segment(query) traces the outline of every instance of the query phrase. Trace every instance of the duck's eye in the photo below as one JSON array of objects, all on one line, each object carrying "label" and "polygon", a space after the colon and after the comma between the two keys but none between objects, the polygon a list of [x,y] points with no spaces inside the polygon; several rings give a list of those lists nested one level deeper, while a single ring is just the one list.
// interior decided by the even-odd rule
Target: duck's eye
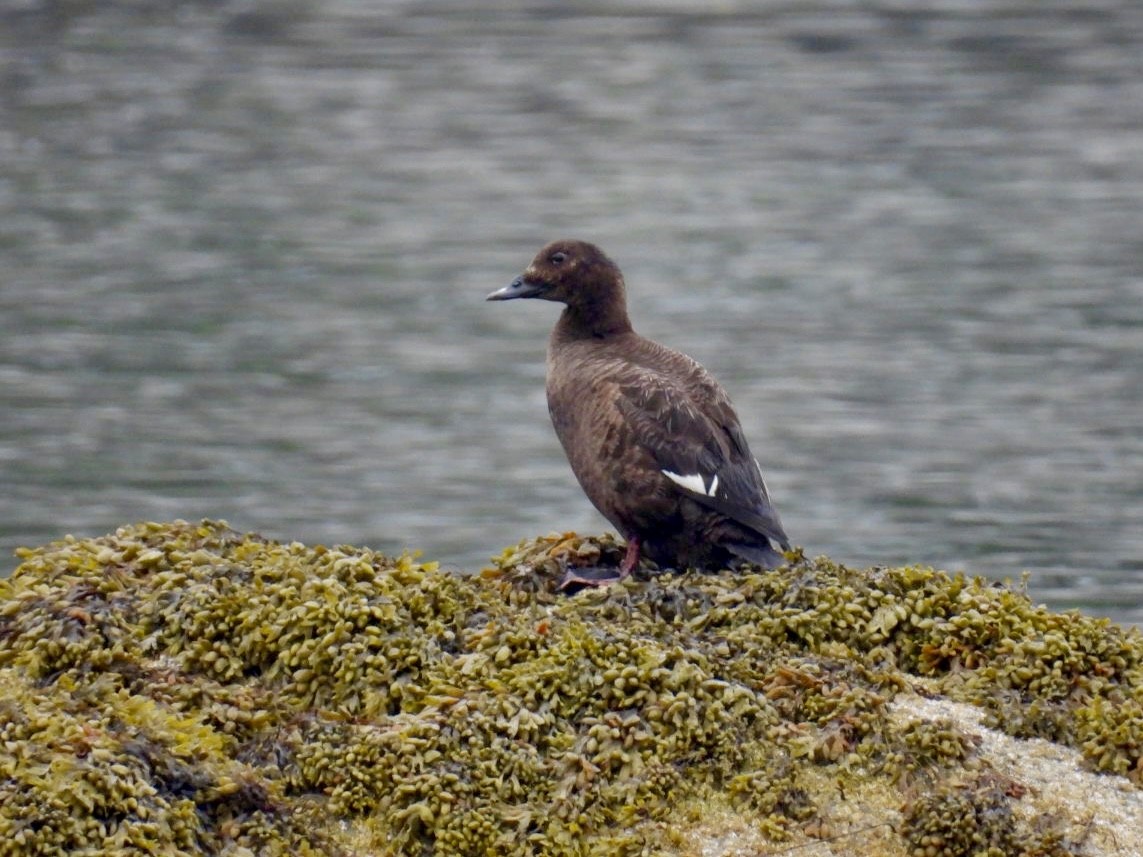
[{"label": "duck's eye", "polygon": [[549,258],[550,262],[555,265],[560,265],[565,262],[567,258],[567,254],[561,251],[552,254]]}]

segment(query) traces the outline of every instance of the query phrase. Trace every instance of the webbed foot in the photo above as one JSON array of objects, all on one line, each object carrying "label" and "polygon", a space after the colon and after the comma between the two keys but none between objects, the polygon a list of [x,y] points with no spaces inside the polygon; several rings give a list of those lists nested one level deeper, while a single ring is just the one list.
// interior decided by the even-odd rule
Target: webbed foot
[{"label": "webbed foot", "polygon": [[558,590],[573,594],[587,587],[605,587],[622,580],[625,576],[620,567],[603,566],[569,567],[557,585]]}]

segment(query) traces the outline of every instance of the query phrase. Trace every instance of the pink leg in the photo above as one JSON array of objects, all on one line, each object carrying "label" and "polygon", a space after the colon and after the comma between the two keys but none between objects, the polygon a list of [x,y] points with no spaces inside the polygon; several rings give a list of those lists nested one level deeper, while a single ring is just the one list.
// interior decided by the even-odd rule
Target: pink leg
[{"label": "pink leg", "polygon": [[639,562],[641,542],[637,536],[629,536],[627,540],[626,553],[620,565],[620,579],[623,579],[630,575]]}]

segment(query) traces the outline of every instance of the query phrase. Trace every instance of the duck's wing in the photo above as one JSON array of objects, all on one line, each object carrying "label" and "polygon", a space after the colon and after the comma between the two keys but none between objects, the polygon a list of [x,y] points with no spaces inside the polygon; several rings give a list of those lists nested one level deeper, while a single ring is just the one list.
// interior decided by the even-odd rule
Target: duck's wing
[{"label": "duck's wing", "polygon": [[633,365],[618,382],[616,406],[631,428],[633,438],[650,452],[663,475],[683,494],[774,541],[784,549],[789,549],[789,540],[769,496],[758,462],[751,454],[733,406],[725,392],[705,371],[693,364],[697,371],[683,383],[668,374]]}]

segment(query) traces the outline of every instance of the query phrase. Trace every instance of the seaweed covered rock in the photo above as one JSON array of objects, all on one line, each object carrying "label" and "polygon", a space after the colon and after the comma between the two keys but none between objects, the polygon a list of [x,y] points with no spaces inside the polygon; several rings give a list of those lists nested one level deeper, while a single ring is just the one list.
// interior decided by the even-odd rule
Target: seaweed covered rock
[{"label": "seaweed covered rock", "polygon": [[[908,707],[916,692],[977,705],[996,728],[1074,748],[1092,768],[1143,781],[1143,641],[1137,633],[1076,614],[1053,614],[1007,587],[919,568],[856,570],[796,555],[780,570],[700,575],[642,572],[620,584],[567,597],[554,587],[569,566],[618,562],[622,552],[611,537],[550,536],[509,548],[480,574],[454,575],[408,555],[389,557],[368,549],[281,544],[208,522],[136,525],[99,539],[68,539],[21,553],[22,563],[0,594],[0,854],[132,853],[207,854],[593,855],[765,853],[804,842],[845,854],[1090,854],[1116,832],[1033,804],[1032,788],[993,766],[973,725]],[[1143,805],[1129,786],[1128,808]]]}]

